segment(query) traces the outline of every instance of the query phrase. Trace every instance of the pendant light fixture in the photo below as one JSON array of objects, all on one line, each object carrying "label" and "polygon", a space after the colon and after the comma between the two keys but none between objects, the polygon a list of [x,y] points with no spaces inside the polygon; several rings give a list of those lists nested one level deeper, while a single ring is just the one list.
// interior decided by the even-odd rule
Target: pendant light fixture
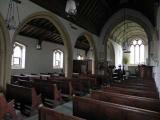
[{"label": "pendant light fixture", "polygon": [[65,11],[69,16],[73,16],[76,15],[77,11],[77,5],[75,0],[67,0],[66,5]]}]

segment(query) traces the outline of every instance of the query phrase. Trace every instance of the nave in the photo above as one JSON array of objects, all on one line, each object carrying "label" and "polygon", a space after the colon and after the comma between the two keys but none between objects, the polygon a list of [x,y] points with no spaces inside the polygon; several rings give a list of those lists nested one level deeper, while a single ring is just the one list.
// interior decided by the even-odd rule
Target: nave
[{"label": "nave", "polygon": [[160,67],[160,0],[0,0],[0,120],[91,120],[160,120]]},{"label": "nave", "polygon": [[[113,80],[109,83],[101,82],[103,84],[98,84],[100,79],[95,76],[80,76],[77,78],[68,79],[64,77],[59,77],[51,75],[46,75],[42,75],[19,76],[13,76],[13,80],[11,84],[7,84],[7,90],[5,96],[1,94],[0,104],[1,110],[1,117],[6,113],[11,113],[4,117],[12,118],[14,120],[20,119],[25,120],[65,120],[84,120],[82,119],[91,120],[130,120],[134,119],[149,120],[160,120],[160,103],[158,93],[155,84],[154,79],[143,79],[139,77],[126,79],[119,79],[121,81]],[[5,106],[9,109],[4,110]]]}]

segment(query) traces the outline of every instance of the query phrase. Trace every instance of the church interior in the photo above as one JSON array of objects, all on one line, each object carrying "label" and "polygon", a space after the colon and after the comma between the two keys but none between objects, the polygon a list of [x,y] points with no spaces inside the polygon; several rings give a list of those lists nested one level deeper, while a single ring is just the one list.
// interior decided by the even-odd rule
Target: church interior
[{"label": "church interior", "polygon": [[160,120],[160,0],[0,0],[0,120]]}]

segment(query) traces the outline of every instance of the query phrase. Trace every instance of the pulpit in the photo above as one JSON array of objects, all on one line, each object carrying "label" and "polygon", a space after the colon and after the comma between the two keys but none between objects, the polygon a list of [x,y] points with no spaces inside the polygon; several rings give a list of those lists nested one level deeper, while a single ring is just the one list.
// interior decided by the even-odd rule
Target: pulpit
[{"label": "pulpit", "polygon": [[138,68],[139,70],[139,74],[140,78],[144,79],[145,80],[149,80],[153,79],[153,74],[152,76],[153,72],[153,66],[143,65],[139,65]]}]

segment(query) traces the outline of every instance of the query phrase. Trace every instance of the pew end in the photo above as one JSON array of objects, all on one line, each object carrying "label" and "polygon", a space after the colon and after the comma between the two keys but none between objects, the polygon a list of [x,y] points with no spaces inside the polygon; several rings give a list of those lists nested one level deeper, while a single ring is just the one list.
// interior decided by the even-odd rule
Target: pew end
[{"label": "pew end", "polygon": [[20,110],[23,115],[28,116],[29,116],[36,113],[38,109],[38,106],[41,102],[40,96],[37,95],[35,89],[33,88],[28,88],[16,85],[11,84],[7,84],[6,95],[8,100],[10,100],[14,99],[14,104],[16,109]]},{"label": "pew end", "polygon": [[22,120],[22,118],[18,117],[15,110],[14,105],[14,100],[12,100],[9,102],[7,102],[3,94],[0,94],[0,120],[2,119],[6,119],[9,118],[13,120]]},{"label": "pew end", "polygon": [[42,106],[40,106],[39,111],[39,120],[54,120],[52,119],[57,120],[86,120],[75,116],[69,115],[55,111],[55,110]]}]

